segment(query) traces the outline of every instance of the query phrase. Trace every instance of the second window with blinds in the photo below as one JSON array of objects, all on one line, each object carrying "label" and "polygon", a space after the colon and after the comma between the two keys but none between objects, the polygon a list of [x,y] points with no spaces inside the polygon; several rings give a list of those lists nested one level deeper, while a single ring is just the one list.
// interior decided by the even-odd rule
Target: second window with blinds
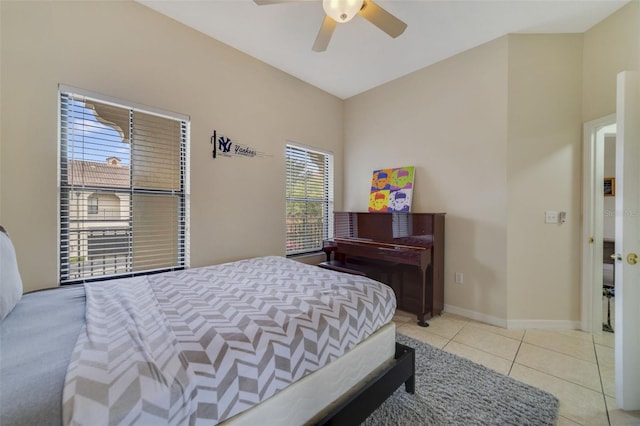
[{"label": "second window with blinds", "polygon": [[165,113],[97,95],[88,94],[76,89],[60,87],[60,283],[68,283],[178,269],[188,267],[188,148],[189,126],[188,117]]},{"label": "second window with blinds", "polygon": [[286,255],[293,255],[320,251],[322,247],[322,240],[329,238],[333,228],[332,224],[333,212],[333,155],[327,152],[299,145],[287,144],[286,153]]}]

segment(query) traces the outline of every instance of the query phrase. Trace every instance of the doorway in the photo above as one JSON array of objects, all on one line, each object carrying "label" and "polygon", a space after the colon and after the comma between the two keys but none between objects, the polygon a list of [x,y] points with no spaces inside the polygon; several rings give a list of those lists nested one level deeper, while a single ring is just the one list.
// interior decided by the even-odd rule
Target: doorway
[{"label": "doorway", "polygon": [[640,267],[636,266],[638,262],[640,226],[640,198],[637,190],[640,186],[640,79],[640,72],[624,71],[617,74],[616,114],[586,123],[583,129],[583,174],[582,266],[582,310],[581,329],[593,333],[602,333],[601,323],[602,317],[601,291],[600,278],[603,256],[602,250],[603,230],[602,216],[604,200],[604,128],[616,123],[616,171],[615,222],[615,282],[616,286],[615,317],[615,382],[617,406],[624,410],[640,410],[640,343],[637,326],[640,315],[637,308],[640,301]]},{"label": "doorway", "polygon": [[[615,231],[616,209],[615,205],[616,187],[616,125],[614,124],[609,126],[605,126],[600,132],[604,133],[604,156],[603,160],[604,164],[604,178],[603,225],[603,254],[602,258],[603,264],[601,279],[602,304],[603,308],[603,322],[602,330],[611,333],[615,333],[615,255]],[[597,280],[593,285],[598,285]]]},{"label": "doorway", "polygon": [[[581,326],[582,330],[593,333],[601,333],[607,317],[607,310],[611,306],[603,303],[604,241],[613,239],[613,228],[615,221],[615,206],[612,207],[612,199],[604,194],[604,178],[615,178],[614,171],[612,174],[610,151],[607,145],[615,142],[616,124],[616,115],[614,114],[584,124],[583,133],[584,137],[583,146],[583,201],[582,254],[582,305]],[[615,171],[615,159],[613,165]]]}]

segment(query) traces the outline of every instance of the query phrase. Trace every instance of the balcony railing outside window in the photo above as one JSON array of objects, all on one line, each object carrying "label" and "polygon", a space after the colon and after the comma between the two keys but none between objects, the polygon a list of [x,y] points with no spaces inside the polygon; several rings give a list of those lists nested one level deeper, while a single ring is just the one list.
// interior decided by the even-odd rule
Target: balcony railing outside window
[{"label": "balcony railing outside window", "polygon": [[123,276],[183,268],[188,266],[188,222],[189,218],[188,141],[189,125],[186,117],[178,117],[170,113],[147,110],[138,106],[89,94],[81,90],[64,88],[60,96],[60,247],[60,283],[68,283],[99,278]]}]

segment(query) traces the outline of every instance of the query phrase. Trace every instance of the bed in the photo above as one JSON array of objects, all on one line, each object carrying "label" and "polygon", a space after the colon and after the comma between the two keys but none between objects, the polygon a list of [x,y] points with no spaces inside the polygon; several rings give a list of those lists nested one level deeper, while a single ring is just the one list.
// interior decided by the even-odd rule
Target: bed
[{"label": "bed", "polygon": [[413,352],[396,344],[392,319],[396,301],[390,288],[363,277],[323,269],[276,256],[269,256],[201,268],[71,286],[25,294],[1,322],[0,389],[1,425],[45,424],[334,424],[359,422],[402,383],[412,392]]}]

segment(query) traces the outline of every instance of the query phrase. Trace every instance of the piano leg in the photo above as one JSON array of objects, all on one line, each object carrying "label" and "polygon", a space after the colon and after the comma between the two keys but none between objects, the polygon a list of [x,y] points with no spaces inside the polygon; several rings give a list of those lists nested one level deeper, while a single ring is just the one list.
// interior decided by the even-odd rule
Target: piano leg
[{"label": "piano leg", "polygon": [[[427,294],[428,286],[428,279],[427,272],[429,269],[429,265],[423,269],[420,270],[421,292],[421,304],[422,308],[420,313],[418,315],[418,325],[424,327],[428,327],[429,325],[425,320],[426,313],[424,312],[426,308],[430,308],[427,301],[429,299],[429,295]],[[433,316],[433,310],[429,309],[429,313]]]},{"label": "piano leg", "polygon": [[422,327],[428,327],[429,325],[426,320],[427,317],[433,315],[427,303],[428,297],[426,293],[427,287],[426,270],[412,265],[399,265],[397,277],[392,283],[392,287],[396,295],[399,309],[415,314],[417,319],[417,324]]}]

